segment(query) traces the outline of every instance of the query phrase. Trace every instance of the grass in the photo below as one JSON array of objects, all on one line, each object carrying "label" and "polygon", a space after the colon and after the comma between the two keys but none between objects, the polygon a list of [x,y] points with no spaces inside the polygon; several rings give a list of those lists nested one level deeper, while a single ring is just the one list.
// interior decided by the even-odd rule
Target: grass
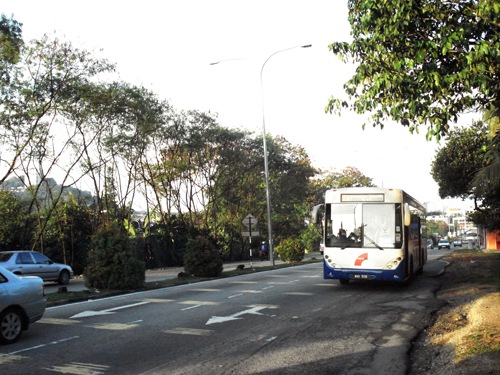
[{"label": "grass", "polygon": [[[463,281],[456,286],[466,293],[470,289],[469,294],[472,298],[469,303],[476,306],[474,314],[481,314],[480,318],[472,316],[468,317],[469,326],[467,328],[467,333],[460,339],[460,343],[457,352],[457,361],[469,359],[478,355],[478,360],[484,356],[495,358],[500,358],[500,253],[485,251],[481,252],[471,249],[464,249],[448,255],[453,259],[467,265],[468,270],[475,270],[467,280],[461,280],[457,274],[456,281]],[[477,295],[478,291],[478,283],[480,286],[481,290],[490,291],[483,294]]]}]

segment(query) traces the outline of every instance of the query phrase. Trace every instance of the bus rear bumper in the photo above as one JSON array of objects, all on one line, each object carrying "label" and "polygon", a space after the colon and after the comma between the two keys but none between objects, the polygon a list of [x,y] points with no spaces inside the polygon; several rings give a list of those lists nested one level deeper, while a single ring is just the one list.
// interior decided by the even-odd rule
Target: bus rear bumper
[{"label": "bus rear bumper", "polygon": [[404,282],[405,280],[404,274],[401,266],[393,270],[356,269],[340,268],[331,268],[325,265],[324,268],[324,279],[354,280],[366,280],[381,281],[400,282]]}]

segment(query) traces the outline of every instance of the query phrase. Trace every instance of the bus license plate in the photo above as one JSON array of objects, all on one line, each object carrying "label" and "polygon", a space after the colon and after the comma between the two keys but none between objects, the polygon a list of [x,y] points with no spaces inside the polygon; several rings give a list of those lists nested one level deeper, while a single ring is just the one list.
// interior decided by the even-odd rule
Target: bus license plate
[{"label": "bus license plate", "polygon": [[354,278],[357,279],[368,279],[369,276],[367,275],[354,275]]}]

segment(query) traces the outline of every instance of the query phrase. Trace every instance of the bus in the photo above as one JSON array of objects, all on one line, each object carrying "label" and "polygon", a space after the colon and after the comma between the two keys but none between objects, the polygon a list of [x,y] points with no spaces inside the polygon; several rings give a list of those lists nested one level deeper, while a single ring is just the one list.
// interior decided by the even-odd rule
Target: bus
[{"label": "bus", "polygon": [[330,189],[325,194],[325,202],[313,209],[313,223],[322,224],[323,258],[324,279],[338,279],[341,284],[346,284],[353,280],[374,280],[407,283],[417,274],[422,272],[427,259],[427,252],[425,218],[426,211],[423,205],[401,189],[394,189],[370,187]]}]

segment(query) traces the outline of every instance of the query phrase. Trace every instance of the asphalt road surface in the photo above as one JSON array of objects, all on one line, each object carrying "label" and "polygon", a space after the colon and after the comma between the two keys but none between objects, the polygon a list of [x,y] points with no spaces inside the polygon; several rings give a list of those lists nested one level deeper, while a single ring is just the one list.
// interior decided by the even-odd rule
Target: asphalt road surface
[{"label": "asphalt road surface", "polygon": [[180,286],[49,308],[43,319],[31,326],[14,345],[0,346],[0,374],[79,374],[88,375],[111,374],[396,374],[405,374],[411,340],[424,328],[431,314],[440,303],[433,295],[439,283],[435,276],[445,264],[438,260],[430,260],[422,273],[408,288],[389,284],[351,283],[342,287],[337,281],[322,280],[322,263],[311,264]]}]

